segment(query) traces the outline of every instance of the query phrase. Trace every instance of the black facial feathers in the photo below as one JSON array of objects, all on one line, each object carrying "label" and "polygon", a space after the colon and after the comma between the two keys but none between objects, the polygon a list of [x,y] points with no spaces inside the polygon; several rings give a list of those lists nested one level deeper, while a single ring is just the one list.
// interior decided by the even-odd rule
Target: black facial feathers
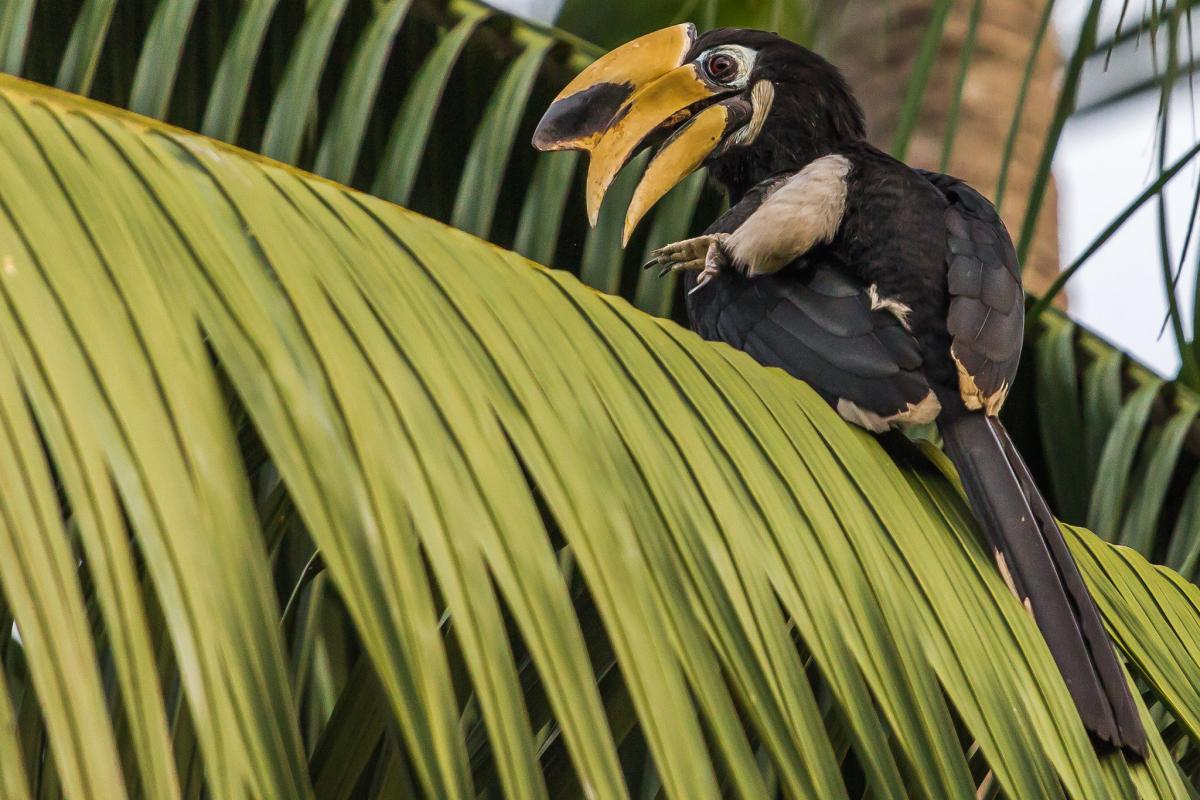
[{"label": "black facial feathers", "polygon": [[730,148],[710,165],[713,176],[729,190],[735,201],[748,189],[764,179],[779,172],[792,170],[848,144],[865,139],[865,125],[863,113],[839,70],[820,55],[773,33],[748,29],[723,28],[710,31],[699,37],[685,59],[693,60],[712,48],[724,45],[740,45],[757,53],[748,87],[762,80],[770,81],[775,89],[772,107],[761,133],[752,145]]}]

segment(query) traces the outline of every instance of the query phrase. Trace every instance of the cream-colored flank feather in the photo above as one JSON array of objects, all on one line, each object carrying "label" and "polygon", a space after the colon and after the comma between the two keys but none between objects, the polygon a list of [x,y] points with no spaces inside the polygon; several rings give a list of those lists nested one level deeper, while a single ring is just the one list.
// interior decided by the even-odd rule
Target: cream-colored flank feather
[{"label": "cream-colored flank feather", "polygon": [[774,273],[818,244],[831,241],[839,227],[845,210],[847,190],[846,181],[851,165],[848,159],[839,155],[830,155],[815,160],[778,186],[755,212],[729,237],[726,248],[731,258],[751,276]]}]

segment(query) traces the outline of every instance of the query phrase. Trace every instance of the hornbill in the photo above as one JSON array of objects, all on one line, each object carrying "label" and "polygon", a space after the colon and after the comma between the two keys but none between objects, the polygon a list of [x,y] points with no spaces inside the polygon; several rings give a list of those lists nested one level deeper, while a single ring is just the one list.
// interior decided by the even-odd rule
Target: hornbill
[{"label": "hornbill", "polygon": [[585,199],[592,224],[615,174],[641,149],[661,143],[632,196],[625,222],[625,240],[650,207],[686,176],[703,165],[730,196],[731,208],[700,236],[655,250],[651,265],[683,271],[690,326],[706,339],[723,341],[810,384],[847,420],[877,433],[935,420],[1002,577],[1038,624],[1089,733],[1102,749],[1122,749],[1133,758],[1145,758],[1146,737],[1119,661],[1057,523],[997,415],[1015,375],[1022,346],[1024,309],[1018,261],[1007,230],[989,201],[957,178],[911,168],[867,143],[863,114],[840,72],[820,56],[773,33],[723,28],[699,35],[692,24],[681,24],[643,36],[605,55],[580,73],[555,99],[534,131],[534,145],[541,150],[574,149],[590,152]]}]

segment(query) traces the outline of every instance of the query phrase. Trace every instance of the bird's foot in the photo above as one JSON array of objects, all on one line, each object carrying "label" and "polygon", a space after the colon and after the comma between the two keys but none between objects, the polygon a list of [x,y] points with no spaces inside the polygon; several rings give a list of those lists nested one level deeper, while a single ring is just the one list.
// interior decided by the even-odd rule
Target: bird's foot
[{"label": "bird's foot", "polygon": [[671,271],[696,270],[700,272],[690,293],[694,293],[705,286],[729,264],[729,259],[724,249],[725,243],[730,236],[726,232],[692,238],[669,244],[652,252],[650,260],[642,267],[646,269],[656,266],[661,267],[660,276],[665,275]]}]

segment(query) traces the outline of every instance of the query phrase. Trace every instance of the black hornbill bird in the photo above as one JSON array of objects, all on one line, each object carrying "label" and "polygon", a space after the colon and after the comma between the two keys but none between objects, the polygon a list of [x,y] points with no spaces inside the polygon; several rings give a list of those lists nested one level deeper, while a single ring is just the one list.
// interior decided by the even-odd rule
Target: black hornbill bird
[{"label": "black hornbill bird", "polygon": [[728,192],[732,207],[700,236],[660,248],[650,264],[683,271],[690,324],[702,337],[725,342],[810,384],[848,421],[875,432],[935,421],[1003,578],[1034,617],[1067,684],[1086,728],[1098,744],[1144,758],[1147,741],[1124,673],[1057,523],[997,415],[1015,375],[1022,344],[1024,309],[1018,262],[1008,233],[990,202],[957,178],[910,168],[867,143],[862,112],[839,71],[822,57],[774,33],[722,28],[701,35],[688,23],[640,37],[603,57],[584,70],[552,103],[534,134],[537,148],[588,150],[587,206],[594,225],[603,195],[618,172],[641,148],[661,143],[630,201],[624,237],[665,193],[701,165]]}]

